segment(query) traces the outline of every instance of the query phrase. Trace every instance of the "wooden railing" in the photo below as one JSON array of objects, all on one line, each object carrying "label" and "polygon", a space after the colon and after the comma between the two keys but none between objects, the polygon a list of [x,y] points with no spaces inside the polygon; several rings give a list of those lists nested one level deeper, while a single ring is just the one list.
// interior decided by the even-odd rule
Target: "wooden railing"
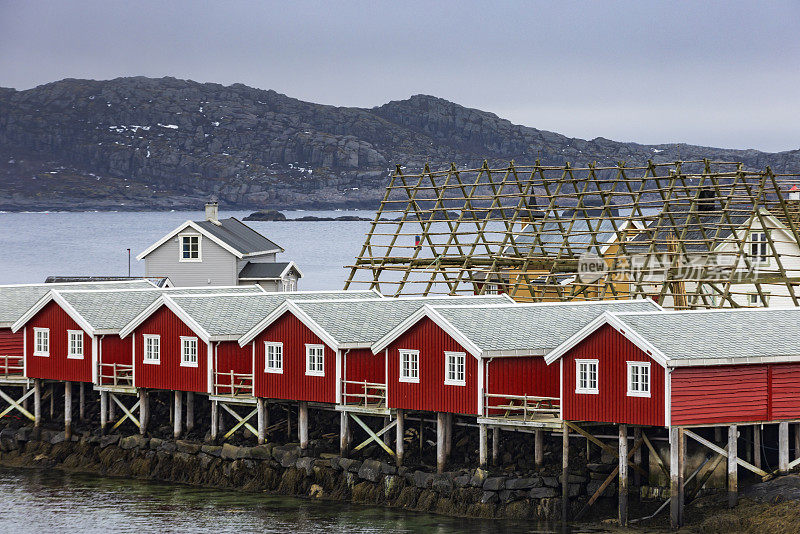
[{"label": "wooden railing", "polygon": [[[352,381],[342,380],[343,391],[342,395],[344,404],[357,405],[365,407],[380,407],[386,405],[386,398],[387,388],[386,384],[376,383],[372,383],[365,381]],[[354,386],[348,389],[348,385]]]},{"label": "wooden railing", "polygon": [[[216,370],[215,375],[214,391],[216,395],[243,396],[253,396],[253,374],[249,373],[235,373],[233,370],[221,372]],[[223,381],[227,378],[227,384]]]},{"label": "wooden railing", "polygon": [[[559,398],[551,397],[520,395],[494,394],[484,393],[484,414],[488,417],[495,417],[520,419],[523,421],[530,421],[537,417],[548,416],[556,417],[559,413]],[[500,399],[497,404],[492,404],[491,399]]]},{"label": "wooden railing", "polygon": [[126,386],[133,387],[133,365],[114,363],[100,363],[100,385]]},{"label": "wooden railing", "polygon": [[23,375],[24,369],[23,360],[21,356],[0,355],[0,376],[10,377],[8,376],[19,376]]}]

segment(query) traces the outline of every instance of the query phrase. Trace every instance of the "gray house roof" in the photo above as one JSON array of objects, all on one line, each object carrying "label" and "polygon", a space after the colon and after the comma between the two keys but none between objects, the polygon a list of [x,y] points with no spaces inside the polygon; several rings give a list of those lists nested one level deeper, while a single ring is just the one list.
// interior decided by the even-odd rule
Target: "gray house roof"
[{"label": "gray house roof", "polygon": [[438,304],[456,306],[480,303],[489,304],[509,304],[509,297],[501,296],[479,297],[466,296],[458,297],[383,298],[348,302],[315,302],[311,301],[293,302],[297,307],[342,345],[370,346],[388,333],[415,312],[425,306]]},{"label": "gray house roof", "polygon": [[141,279],[137,280],[114,282],[74,283],[56,283],[0,286],[0,327],[8,328],[21,317],[44,296],[51,290],[75,290],[120,289],[143,288],[155,289],[152,283],[146,280]]},{"label": "gray house roof", "polygon": [[[294,264],[291,262],[261,263],[247,262],[239,273],[238,278],[245,280],[279,280],[287,269]],[[294,269],[300,276],[300,272],[295,268]]]},{"label": "gray house roof", "polygon": [[219,225],[207,220],[195,222],[202,230],[211,234],[223,241],[243,255],[259,253],[274,252],[284,252],[281,247],[247,225],[235,218],[219,219]]},{"label": "gray house roof", "polygon": [[659,311],[660,307],[650,300],[633,300],[629,301],[562,302],[495,306],[469,307],[452,307],[434,306],[433,310],[440,315],[479,349],[489,355],[544,354],[567,340],[592,321],[606,312],[648,312]]},{"label": "gray house roof", "polygon": [[753,363],[760,361],[800,361],[800,338],[797,334],[797,326],[800,322],[800,308],[778,309],[763,309],[730,309],[707,311],[693,311],[638,314],[614,313],[613,317],[620,321],[641,338],[664,355],[670,365],[707,365],[744,362]]},{"label": "gray house roof", "polygon": [[288,299],[295,301],[362,299],[376,296],[373,291],[365,290],[363,291],[339,291],[264,293],[252,296],[204,296],[170,295],[171,300],[189,317],[193,320],[211,336],[237,340],[251,329]]}]

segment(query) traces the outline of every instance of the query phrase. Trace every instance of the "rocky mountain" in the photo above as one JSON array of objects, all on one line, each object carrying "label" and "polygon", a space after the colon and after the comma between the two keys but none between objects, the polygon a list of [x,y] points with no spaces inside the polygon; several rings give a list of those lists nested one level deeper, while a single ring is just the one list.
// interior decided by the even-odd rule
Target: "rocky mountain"
[{"label": "rocky mountain", "polygon": [[448,167],[450,162],[476,167],[486,158],[493,164],[532,163],[538,158],[545,164],[572,164],[659,161],[700,158],[740,161],[755,169],[770,164],[776,172],[800,170],[800,151],[765,153],[753,150],[731,150],[685,145],[645,145],[617,142],[602,138],[587,141],[514,124],[491,113],[467,108],[439,98],[421,95],[369,109],[337,107],[300,101],[272,91],[256,89],[239,84],[228,86],[167,78],[155,79],[137,77],[100,81],[67,79],[23,91],[0,87],[0,209],[165,209],[196,208],[213,194],[227,207],[274,209],[376,206],[395,163],[415,170],[428,163],[434,168]]}]

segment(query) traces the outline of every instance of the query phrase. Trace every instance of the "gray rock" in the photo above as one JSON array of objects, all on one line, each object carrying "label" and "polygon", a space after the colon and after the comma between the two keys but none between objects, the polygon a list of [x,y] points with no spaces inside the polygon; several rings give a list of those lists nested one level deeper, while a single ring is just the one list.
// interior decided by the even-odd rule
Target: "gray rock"
[{"label": "gray rock", "polygon": [[151,438],[149,444],[149,448],[152,450],[159,450],[164,442],[165,441],[159,438]]},{"label": "gray rock", "polygon": [[177,451],[182,453],[191,454],[197,454],[201,449],[201,444],[185,441],[187,440],[176,440]]},{"label": "gray rock", "polygon": [[488,473],[485,469],[477,468],[474,472],[473,476],[472,476],[470,481],[470,485],[474,487],[482,487],[485,481],[488,477]]},{"label": "gray rock", "polygon": [[559,479],[559,477],[545,476],[546,477],[542,477],[543,483],[545,486],[555,488],[560,488],[561,486]]},{"label": "gray rock", "polygon": [[133,435],[124,437],[119,440],[119,445],[121,449],[147,448],[149,444],[149,438],[147,438],[138,434]]},{"label": "gray rock", "polygon": [[[568,479],[568,483],[572,484],[573,483],[586,483],[587,479],[586,477],[572,474],[569,474]],[[558,479],[559,484],[561,484],[563,479],[563,476],[559,476]]]},{"label": "gray rock", "polygon": [[159,451],[170,453],[177,451],[177,447],[175,443],[173,441],[163,440],[162,441],[159,447]]},{"label": "gray rock", "polygon": [[435,475],[431,483],[431,488],[442,496],[447,497],[451,496],[454,488],[454,484],[450,476],[443,474],[439,475]]},{"label": "gray rock", "polygon": [[261,445],[247,448],[247,453],[246,458],[254,460],[269,460],[272,456],[272,448],[267,444]]},{"label": "gray rock", "polygon": [[221,457],[223,447],[214,445],[205,445],[205,444],[201,446],[201,452],[202,452],[210,456],[217,457]]},{"label": "gray rock", "polygon": [[66,432],[62,431],[53,435],[49,438],[49,442],[52,444],[56,444],[61,443],[65,441],[65,433]]},{"label": "gray rock", "polygon": [[113,445],[119,442],[120,436],[118,435],[106,435],[101,437],[100,444],[100,448],[104,448],[108,446]]},{"label": "gray rock", "polygon": [[489,477],[484,481],[483,488],[486,491],[498,491],[504,489],[505,485],[505,477]]},{"label": "gray rock", "polygon": [[396,466],[386,462],[381,462],[381,472],[385,475],[392,475],[397,473],[397,468]]},{"label": "gray rock", "polygon": [[362,464],[358,471],[358,476],[363,479],[373,482],[378,482],[382,476],[381,461],[366,459]]},{"label": "gray rock", "polygon": [[528,489],[536,487],[540,487],[543,485],[543,481],[541,477],[526,477],[524,478],[510,478],[506,480],[505,484],[505,488],[509,490],[517,490]]},{"label": "gray rock", "polygon": [[471,477],[467,474],[454,477],[453,481],[455,486],[461,488],[469,486]]},{"label": "gray rock", "polygon": [[498,496],[497,492],[491,491],[484,491],[481,496],[480,502],[484,504],[493,503],[498,502]]},{"label": "gray rock", "polygon": [[239,457],[239,453],[240,447],[235,446],[227,443],[222,445],[221,454],[221,458],[230,460],[234,460]]},{"label": "gray rock", "polygon": [[15,439],[20,442],[25,442],[30,441],[33,434],[33,429],[30,427],[21,427],[16,431],[15,435]]},{"label": "gray rock", "polygon": [[314,462],[314,458],[310,457],[303,457],[298,459],[295,463],[295,467],[299,470],[304,470],[307,476],[312,474]]},{"label": "gray rock", "polygon": [[353,473],[357,473],[361,466],[361,462],[357,460],[349,458],[340,458],[338,462],[339,468],[345,471]]},{"label": "gray rock", "polygon": [[413,473],[412,478],[412,483],[418,488],[423,489],[429,487],[432,482],[433,478],[433,474],[417,470]]},{"label": "gray rock", "polygon": [[558,496],[559,492],[554,488],[545,486],[543,487],[538,487],[532,488],[528,494],[530,498],[535,499],[552,498]]}]

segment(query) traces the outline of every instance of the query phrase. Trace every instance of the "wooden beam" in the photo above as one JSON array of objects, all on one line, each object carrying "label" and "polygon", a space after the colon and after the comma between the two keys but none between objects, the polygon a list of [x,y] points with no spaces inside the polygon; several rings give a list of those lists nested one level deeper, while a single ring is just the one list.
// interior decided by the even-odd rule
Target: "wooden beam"
[{"label": "wooden beam", "polygon": [[301,449],[306,450],[308,447],[308,403],[304,401],[299,401],[298,418],[298,437]]},{"label": "wooden beam", "polygon": [[738,433],[736,424],[728,426],[728,470],[728,504],[731,509],[738,504],[738,465],[737,461],[738,453]]},{"label": "wooden beam", "polygon": [[235,433],[239,428],[243,426],[255,436],[258,437],[258,430],[248,423],[249,420],[258,413],[257,407],[244,417],[240,416],[238,413],[228,406],[224,402],[220,402],[219,405],[221,407],[238,421],[222,438],[226,439]]},{"label": "wooden beam", "polygon": [[[580,520],[594,503],[599,499],[608,487],[619,474],[619,465],[617,465],[607,477],[601,485],[590,498],[584,506],[575,517],[574,521]],[[644,441],[640,440],[634,443],[633,447],[626,455],[627,458],[632,458],[636,451],[640,450],[643,442]]]},{"label": "wooden beam", "polygon": [[71,440],[72,434],[72,382],[66,381],[64,385],[64,424],[65,440]]},{"label": "wooden beam", "polygon": [[122,417],[116,422],[112,428],[112,430],[120,426],[125,420],[129,419],[138,427],[140,427],[140,423],[133,413],[139,406],[139,401],[137,401],[129,411],[120,400],[113,393],[109,393],[110,399],[114,401],[120,407],[123,412]]},{"label": "wooden beam", "polygon": [[436,436],[437,440],[436,442],[437,446],[437,473],[443,473],[445,468],[446,460],[445,442],[446,438],[446,413],[442,412],[437,412],[437,432]]},{"label": "wooden beam", "polygon": [[219,404],[217,400],[213,400],[211,403],[211,417],[210,432],[212,440],[216,440],[218,435],[219,425]]},{"label": "wooden beam", "polygon": [[753,463],[756,468],[761,469],[762,467],[762,428],[760,424],[754,425],[753,432],[753,447],[754,451],[753,458],[754,462]]},{"label": "wooden beam", "polygon": [[257,440],[259,445],[264,444],[266,440],[266,424],[264,416],[265,409],[265,399],[259,397],[256,402],[257,406]]},{"label": "wooden beam", "polygon": [[340,456],[345,457],[349,450],[350,442],[350,438],[349,417],[347,412],[342,411],[340,417]]},{"label": "wooden beam", "polygon": [[[720,447],[691,431],[687,429],[684,429],[685,435],[704,445],[710,449],[718,453],[723,455],[727,458],[729,453]],[[769,473],[766,472],[747,462],[742,459],[737,457],[736,462],[741,466],[763,477],[770,477]]]},{"label": "wooden beam", "polygon": [[789,425],[786,421],[778,423],[778,452],[779,450],[778,459],[778,468],[780,473],[787,473],[789,469]]},{"label": "wooden beam", "polygon": [[[349,416],[360,426],[366,431],[369,436],[369,438],[353,449],[355,450],[359,450],[364,447],[373,440],[389,454],[393,457],[395,455],[394,451],[385,444],[379,437],[391,429],[397,424],[396,420],[376,433],[354,413],[350,413]],[[341,413],[347,413],[346,411]]]},{"label": "wooden beam", "polygon": [[626,526],[628,522],[628,461],[628,450],[627,445],[628,436],[627,425],[621,424],[619,427],[619,440],[618,469],[619,473],[618,496],[618,518],[620,526]]},{"label": "wooden beam", "polygon": [[543,466],[544,452],[544,431],[537,428],[534,433],[535,449],[534,456],[535,454],[535,464],[537,468]]},{"label": "wooden beam", "polygon": [[682,451],[679,442],[682,439],[679,427],[670,427],[669,431],[670,451],[670,522],[673,529],[682,527],[683,503],[681,499],[682,495],[679,490],[680,480],[680,473],[682,466],[682,462],[680,457]]},{"label": "wooden beam", "polygon": [[655,458],[657,465],[668,480],[670,477],[670,473],[659,454],[656,450],[651,442],[644,432],[642,432],[642,438],[644,443],[649,450],[653,458]]},{"label": "wooden beam", "polygon": [[187,433],[193,430],[195,421],[194,414],[195,399],[194,398],[194,392],[186,392],[186,429]]},{"label": "wooden beam", "polygon": [[139,388],[139,420],[140,424],[139,427],[141,435],[145,435],[149,421],[150,416],[149,399],[149,392],[143,388]]},{"label": "wooden beam", "polygon": [[108,391],[100,391],[100,419],[101,433],[105,433],[107,426],[107,418],[108,396]]},{"label": "wooden beam", "polygon": [[486,423],[479,423],[479,464],[481,468],[485,468],[488,463],[488,438],[487,433],[488,431]]},{"label": "wooden beam", "polygon": [[404,412],[401,408],[396,411],[396,431],[395,450],[396,462],[398,467],[402,466],[404,457],[404,421],[405,417]]},{"label": "wooden beam", "polygon": [[569,431],[570,427],[568,424],[564,424],[562,428],[562,512],[562,524],[567,525],[569,514]]},{"label": "wooden beam", "polygon": [[[585,437],[589,440],[616,457],[618,456],[618,451],[595,437],[574,423],[565,421],[564,425],[574,430]],[[628,462],[631,467],[636,471],[645,476],[647,476],[647,474],[642,468],[635,465],[631,462]]]},{"label": "wooden beam", "polygon": [[6,415],[11,411],[15,409],[17,410],[29,419],[35,422],[37,418],[25,408],[23,403],[35,392],[35,389],[30,389],[25,392],[22,397],[16,401],[10,396],[0,389],[0,397],[8,402],[9,406],[0,413],[0,419]]}]

